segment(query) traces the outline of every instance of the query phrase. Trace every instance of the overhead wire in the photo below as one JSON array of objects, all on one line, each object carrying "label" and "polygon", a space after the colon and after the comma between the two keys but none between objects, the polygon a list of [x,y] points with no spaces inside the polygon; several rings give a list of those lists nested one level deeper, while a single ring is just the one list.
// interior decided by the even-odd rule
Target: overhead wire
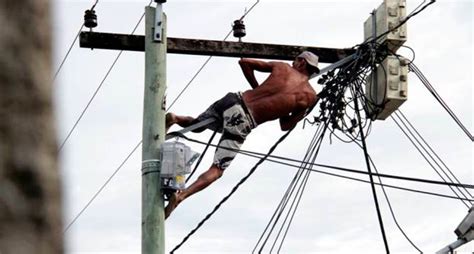
[{"label": "overhead wire", "polygon": [[[213,209],[210,213],[209,213],[199,222],[197,226],[188,233],[179,244],[174,247],[170,253],[174,253],[174,251],[178,250],[200,227],[220,208],[222,204],[226,202],[237,190],[255,171],[267,158],[276,148],[279,144],[285,140],[287,136],[291,133],[293,129],[291,129],[280,137],[274,145],[269,149],[268,153],[257,162],[250,170],[232,189]],[[224,148],[223,146],[219,148]]]},{"label": "overhead wire", "polygon": [[[281,200],[277,206],[273,214],[267,224],[265,228],[259,238],[252,251],[254,253],[265,235],[267,234],[267,230],[270,230],[268,234],[269,235],[275,226],[285,207],[287,202],[289,201],[288,197],[291,196],[293,190],[296,183],[301,176],[302,172],[300,169],[303,164],[304,166],[304,161],[308,159],[311,153],[307,152],[305,155],[298,168],[299,169],[295,174],[290,183]],[[307,151],[313,148],[317,142],[319,135],[318,133],[321,129],[322,125],[318,125],[318,128],[315,133],[317,133],[313,137],[307,149]],[[255,157],[253,156],[259,157],[251,153],[248,153],[244,151],[244,155]],[[267,158],[268,161],[275,161],[270,159]],[[268,236],[265,240],[265,243],[268,239]],[[261,252],[261,249],[258,251]],[[272,228],[269,227],[272,226]]]},{"label": "overhead wire", "polygon": [[[401,119],[399,118],[401,122],[399,124],[399,120],[397,120],[394,116],[390,116],[391,118],[414,146],[416,150],[420,153],[425,160],[437,174],[445,183],[451,183],[446,180],[441,174],[438,169],[439,169],[446,174],[442,168],[440,168],[436,169],[436,168],[433,164],[428,158],[422,150],[422,149],[426,151],[417,138],[407,127]],[[455,186],[454,185],[450,186],[449,187],[456,196],[460,197],[459,195],[452,186]],[[468,209],[470,208],[469,204],[465,201],[461,201]],[[395,116],[398,117],[398,116],[395,111]],[[407,128],[406,131],[403,127]],[[411,134],[412,136],[408,135]],[[418,147],[421,146],[422,148]],[[436,160],[435,163],[436,165]],[[459,187],[461,186],[456,186]]]},{"label": "overhead wire", "polygon": [[[73,40],[73,41],[67,51],[60,64],[53,77],[53,82],[55,81],[64,64],[68,57],[80,34],[84,26],[84,24],[83,22],[79,29]],[[94,10],[94,9],[98,3],[99,0],[96,0],[95,2],[90,9],[90,10]]]},{"label": "overhead wire", "polygon": [[[213,57],[211,54],[204,62],[193,76],[188,82],[185,86],[178,94],[176,98],[172,101],[170,105],[167,109],[168,112],[172,107],[182,95],[188,89],[191,84],[207,65]],[[257,0],[243,15],[239,20],[242,21],[254,8],[260,1],[261,0]],[[232,34],[233,30],[231,29],[224,38],[223,41],[226,41],[231,34]]]},{"label": "overhead wire", "polygon": [[[474,189],[474,184],[457,183],[453,183],[442,181],[433,180],[420,178],[410,177],[401,176],[388,174],[380,174],[371,172],[370,175],[386,178],[416,182],[435,185],[464,187],[465,188]],[[308,165],[322,167],[336,170],[351,173],[369,175],[369,173],[365,171],[348,168],[317,163],[310,163],[295,159],[280,156],[270,155],[267,157],[281,160],[285,160],[290,162],[303,163],[308,163]],[[235,149],[224,147],[220,148],[228,150],[242,154],[250,154],[258,156],[262,156],[266,154],[253,151],[250,151],[242,149]],[[179,136],[191,142],[205,145],[208,143],[193,139],[188,137],[184,135]],[[211,144],[210,146],[214,147],[218,147],[217,145]],[[471,200],[469,199],[461,199],[464,200]],[[311,169],[305,168],[307,170]],[[295,165],[291,165],[292,167]]]},{"label": "overhead wire", "polygon": [[90,205],[105,188],[113,178],[116,175],[129,159],[142,143],[143,142],[139,142],[133,149],[125,158],[121,163],[108,178],[101,186],[92,197],[80,211],[73,219],[72,221],[68,223],[63,232],[64,233],[66,233],[69,229],[78,219],[85,211]]},{"label": "overhead wire", "polygon": [[[274,247],[277,242],[278,242],[278,238],[283,229],[285,228],[283,235],[279,243],[277,251],[279,253],[284,243],[296,214],[298,208],[302,199],[303,193],[305,191],[310,175],[311,171],[307,171],[299,187],[295,197],[288,211],[284,221],[283,221],[279,231],[273,243],[270,252]],[[316,160],[320,150],[325,133],[327,129],[328,125],[327,124],[323,126],[323,130],[317,144],[313,149],[314,153],[313,154],[310,163],[308,160],[307,164],[314,164]],[[293,209],[292,209],[294,201],[297,201]],[[314,166],[310,165],[310,169]],[[284,224],[288,219],[288,223]],[[290,215],[291,212],[291,217]]]},{"label": "overhead wire", "polygon": [[[369,172],[369,180],[370,178],[372,192],[375,205],[378,218],[379,224],[383,239],[386,253],[390,253],[388,242],[386,237],[385,230],[381,213],[378,201],[374,182],[373,177],[371,174],[371,166],[369,160],[369,154],[368,154],[366,142],[361,123],[361,118],[358,105],[358,98],[354,99],[354,100],[357,117],[358,118],[361,137],[364,154],[365,159],[368,172]],[[354,87],[351,87],[351,90],[354,97],[356,97],[356,92],[354,91]]]},{"label": "overhead wire", "polygon": [[[378,178],[380,188],[381,186],[382,193],[383,193],[389,209],[391,215],[394,222],[399,230],[407,240],[419,253],[423,253],[423,251],[417,246],[414,243],[406,233],[402,227],[401,226],[397,219],[393,208],[391,202],[385,189],[386,186],[384,185],[381,177],[377,176]],[[377,174],[379,174],[379,172],[376,166],[371,157],[370,155],[368,158],[372,166]],[[363,146],[357,142],[355,142],[362,150]]]},{"label": "overhead wire", "polygon": [[[447,165],[433,149],[421,135],[418,131],[406,117],[400,109],[395,112],[397,113],[401,120],[405,121],[421,140],[423,143],[429,150],[440,162],[456,181],[457,183],[461,183],[460,181],[452,171]],[[462,189],[472,198],[474,198],[474,196],[465,188]],[[454,181],[450,179],[452,183]],[[444,173],[447,175],[445,171]],[[442,167],[439,165],[438,165],[438,166]]]},{"label": "overhead wire", "polygon": [[[438,193],[430,192],[397,186],[385,184],[375,183],[375,184],[380,186],[382,185],[386,187],[407,191],[423,194],[431,195],[440,197],[459,200],[474,201],[474,199],[464,198],[442,194]],[[280,160],[284,160],[294,162],[298,162],[298,160],[293,160],[293,159],[270,155],[267,159],[267,161],[286,166],[296,168],[300,168],[300,166],[280,161]],[[310,168],[302,168],[305,170],[309,170],[309,171],[328,175],[337,177],[366,183],[371,183],[365,180],[347,176],[318,170]],[[262,154],[255,152],[245,151],[241,151],[240,154],[258,159],[262,157]],[[343,171],[348,170],[348,172],[351,172],[351,169],[326,165],[322,164],[316,164],[316,163],[311,166],[325,167],[323,168],[339,169]],[[378,173],[372,175],[379,177],[384,177]],[[360,171],[361,174],[365,172]]]},{"label": "overhead wire", "polygon": [[[302,187],[308,178],[309,176],[309,172],[302,169],[306,168],[308,163],[312,158],[317,156],[316,151],[321,144],[323,136],[327,129],[327,124],[320,124],[315,132],[315,134],[306,152],[302,161],[301,161],[297,171],[280,202],[269,221],[256,244],[252,252],[254,253],[264,235],[267,234],[259,250],[259,254],[263,251],[268,241],[272,235],[276,227],[288,204],[291,202],[291,205],[287,212],[284,220],[279,227],[278,234],[275,236],[274,241],[269,252],[272,251],[287,220],[289,215],[294,208],[295,202],[302,193]],[[293,193],[297,188],[297,192],[294,196]]]},{"label": "overhead wire", "polygon": [[84,26],[84,23],[82,23],[82,24],[79,29],[79,30],[73,40],[73,41],[67,51],[65,56],[63,58],[60,64],[53,77],[53,82],[55,81],[58,75],[67,59],[81,32]]},{"label": "overhead wire", "polygon": [[[69,131],[65,138],[61,143],[58,150],[60,152],[63,148],[66,143],[69,139],[79,123],[87,111],[89,107],[102,87],[118,60],[122,54],[124,50],[120,50],[113,62],[107,71],[105,75],[94,92],[92,96],[89,100],[70,130]],[[145,14],[144,12],[133,29],[131,33],[133,35],[137,29],[142,20],[143,20]],[[153,0],[151,0],[148,6],[152,5]]]},{"label": "overhead wire", "polygon": [[474,137],[467,128],[456,115],[442,98],[424,75],[414,63],[410,63],[409,66],[410,70],[411,70],[415,73],[422,83],[428,90],[433,96],[447,112],[456,123],[468,137],[471,141],[474,141]]}]

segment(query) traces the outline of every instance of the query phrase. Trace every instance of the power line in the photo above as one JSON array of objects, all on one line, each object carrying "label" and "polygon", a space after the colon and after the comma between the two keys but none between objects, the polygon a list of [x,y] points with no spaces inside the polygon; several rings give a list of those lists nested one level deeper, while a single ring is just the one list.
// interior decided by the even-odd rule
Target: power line
[{"label": "power line", "polygon": [[[395,189],[397,189],[417,193],[429,195],[446,198],[458,200],[474,201],[474,199],[462,198],[443,194],[419,190],[397,186],[386,184],[374,183],[377,185]],[[357,181],[359,182],[370,183],[369,181],[352,177],[323,171],[310,168],[302,168],[305,170],[318,173],[337,177],[345,179]],[[275,156],[270,155],[267,161],[271,162],[290,167],[299,168],[299,166],[272,159],[270,158],[275,158]],[[251,152],[247,152],[243,151],[241,154],[258,159],[262,157],[259,153]],[[321,167],[332,168],[332,166],[313,164],[313,165]],[[379,177],[379,174],[374,174],[375,176]],[[288,161],[293,161],[292,159],[288,159]],[[276,157],[279,159],[281,157]]]},{"label": "power line", "polygon": [[221,206],[224,203],[229,199],[246,180],[253,174],[260,164],[264,162],[267,158],[276,148],[292,131],[294,129],[291,129],[278,139],[276,143],[269,149],[268,153],[257,162],[250,170],[247,175],[242,178],[233,188],[230,193],[225,196],[213,209],[210,213],[206,215],[204,219],[202,219],[194,229],[184,237],[182,241],[176,246],[173,249],[170,253],[174,253],[178,249],[201,227]]},{"label": "power line", "polygon": [[[188,88],[195,79],[202,71],[213,57],[214,56],[209,56],[201,66],[198,70],[188,82],[185,86],[179,93],[177,96],[172,102],[168,108],[167,111],[169,111],[176,102],[181,96]],[[260,1],[261,0],[257,0],[244,14],[240,19],[242,21],[254,8]],[[233,30],[231,29],[228,33],[224,38],[223,41],[226,41],[229,36],[231,35]]]},{"label": "power line", "polygon": [[112,179],[120,170],[125,164],[128,160],[142,143],[141,140],[126,157],[122,162],[116,169],[112,174],[104,183],[88,202],[74,218],[66,227],[62,233],[66,233],[69,229],[77,220],[90,205],[96,198],[105,188]]},{"label": "power line", "polygon": [[[461,183],[454,173],[451,170],[446,164],[426,141],[421,135],[418,131],[411,123],[406,117],[401,110],[397,110],[396,113],[399,113],[398,117],[402,120],[403,119],[414,131],[429,150],[441,163],[445,168],[453,177],[458,183]],[[472,198],[473,198],[473,196],[467,189],[463,188],[464,191]],[[438,163],[437,165],[441,168],[441,167]],[[431,157],[433,160],[434,161],[434,157]],[[446,171],[445,173],[444,171],[445,175],[447,175]],[[450,179],[452,182],[454,181]],[[459,191],[462,193],[460,189]]]},{"label": "power line", "polygon": [[[359,126],[364,154],[365,159],[368,172],[369,172],[369,180],[370,178],[372,192],[378,218],[379,224],[383,239],[385,248],[387,254],[391,253],[390,252],[387,239],[386,236],[382,217],[378,201],[374,182],[373,177],[371,174],[371,168],[369,160],[369,154],[368,154],[366,142],[361,123],[361,118],[359,109],[358,104],[358,99],[356,98],[354,100],[356,112],[359,124]],[[356,92],[355,93],[353,86],[351,90],[353,96],[356,97]]]},{"label": "power line", "polygon": [[[72,49],[80,34],[84,26],[84,23],[82,23],[82,24],[79,29],[79,30],[73,40],[66,54],[60,64],[57,70],[54,75],[53,80],[54,81],[56,80],[57,76],[61,70]],[[93,10],[96,6],[97,5],[99,0],[96,0],[95,2],[90,9],[91,10]]]},{"label": "power line", "polygon": [[[421,253],[423,253],[413,242],[408,236],[402,228],[399,223],[396,217],[390,200],[383,184],[382,180],[380,176],[378,176],[378,178],[379,182],[390,212],[393,219],[397,227],[407,240],[415,249]],[[370,162],[374,169],[376,173],[380,173],[379,172],[372,159],[370,155],[369,158]],[[363,148],[358,142],[355,142],[362,150]]]},{"label": "power line", "polygon": [[[419,182],[429,184],[448,186],[454,186],[463,187],[471,189],[474,189],[474,185],[470,184],[458,183],[453,183],[420,178],[408,177],[395,175],[376,173],[370,173],[371,175],[400,180]],[[369,175],[368,172],[344,167],[327,165],[318,163],[308,163],[308,165],[328,168],[346,172],[360,174]],[[220,147],[220,148],[233,151],[238,153],[245,154],[250,154],[262,156],[266,154],[257,152],[240,149],[240,150],[224,147]],[[282,160],[299,163],[304,163],[303,161],[295,159],[280,156],[270,155],[267,157]],[[187,137],[182,134],[178,136],[192,142],[201,144],[206,145],[207,143]],[[219,147],[216,145],[211,144],[212,147]],[[310,170],[312,169],[306,168],[304,170]],[[466,199],[458,198],[464,200],[469,200],[471,199]]]},{"label": "power line", "polygon": [[[301,201],[303,194],[310,176],[311,171],[307,171],[303,179],[300,184],[300,185],[286,216],[278,233],[270,251],[271,251],[278,240],[278,238],[284,227],[286,221],[287,221],[288,217],[291,219],[288,222],[277,251],[279,253],[283,245],[287,235],[291,226],[297,210]],[[322,129],[320,136],[317,141],[317,143],[314,147],[310,152],[313,153],[312,158],[306,162],[306,167],[310,163],[314,164],[316,160],[320,150],[324,136],[328,128],[328,121]],[[291,211],[292,206],[296,200],[296,205],[292,212]],[[300,170],[304,170],[302,166]],[[290,212],[291,214],[290,218],[289,216]],[[299,195],[297,194],[299,190]]]},{"label": "power line", "polygon": [[[65,144],[68,140],[74,131],[89,107],[108,77],[123,52],[123,50],[121,50],[117,55],[112,64],[109,68],[102,80],[99,84],[92,96],[89,100],[78,118],[75,122],[73,126],[68,133],[66,137],[63,141],[59,147],[58,151],[61,151]],[[145,13],[143,13],[131,33],[133,35],[137,29],[142,20],[143,20]],[[150,6],[153,1],[154,0],[151,0],[148,6]]]},{"label": "power line", "polygon": [[468,137],[471,141],[474,141],[474,137],[473,136],[467,128],[459,119],[456,115],[450,108],[437,92],[435,89],[415,64],[411,63],[409,65],[410,70],[412,70],[428,90],[441,105],[448,113],[451,117],[463,131]]},{"label": "power line", "polygon": [[[298,168],[295,174],[280,202],[269,221],[256,244],[252,252],[253,254],[263,238],[266,233],[267,235],[258,252],[261,253],[272,234],[281,217],[291,199],[293,200],[291,205],[284,220],[281,225],[277,235],[270,251],[271,252],[288,218],[288,216],[293,208],[295,200],[300,196],[302,183],[304,183],[308,176],[308,171],[304,172],[303,168],[307,167],[307,163],[311,160],[312,157],[316,158],[317,154],[318,147],[321,145],[323,136],[327,129],[327,125],[319,125],[307,150],[302,161],[300,163],[300,167],[294,166]],[[297,192],[294,196],[292,196],[298,185],[299,185]],[[301,180],[303,173],[306,173],[303,178],[303,180]],[[282,244],[284,239],[283,238],[281,242]]]},{"label": "power line", "polygon": [[[419,145],[419,141],[407,127],[406,126],[402,120],[402,124],[407,128],[406,132],[405,130],[397,120],[392,115],[391,117],[392,119],[409,140],[415,147],[417,151],[418,151],[431,167],[445,183],[448,183],[444,178],[434,166],[428,159],[426,156],[418,146],[413,139],[417,141]],[[449,187],[455,195],[459,197],[459,195],[450,185]],[[461,201],[466,205],[469,209],[469,206],[465,201]],[[412,135],[413,135],[413,138],[408,135],[407,131],[411,134]],[[394,115],[398,117],[398,116],[395,111]],[[446,174],[446,173],[442,169],[440,170]],[[456,185],[451,185],[454,186]]]},{"label": "power line", "polygon": [[84,24],[82,24],[79,29],[79,30],[73,40],[73,41],[70,46],[66,54],[60,64],[56,72],[55,73],[53,78],[53,82],[55,81],[64,64],[70,53],[80,34],[84,26]]},{"label": "power line", "polygon": [[[255,253],[256,250],[261,241],[272,223],[273,220],[278,221],[282,213],[285,206],[289,199],[288,197],[291,196],[292,192],[294,189],[295,184],[299,179],[301,175],[302,171],[300,170],[302,163],[298,168],[299,169],[295,174],[288,187],[280,202],[276,208],[272,216],[268,222],[264,230],[260,236],[252,251],[252,254]],[[312,140],[311,140],[310,144],[307,149],[307,152],[302,160],[304,161],[308,159],[310,155],[309,151],[314,147],[317,142],[319,136],[318,134],[320,129],[322,125],[319,125]],[[245,155],[256,158],[260,158],[261,157],[248,153],[241,153]],[[270,234],[274,227],[276,223],[274,221],[272,228],[268,234]],[[267,157],[267,161],[272,161],[276,162],[275,160],[269,159]]]}]

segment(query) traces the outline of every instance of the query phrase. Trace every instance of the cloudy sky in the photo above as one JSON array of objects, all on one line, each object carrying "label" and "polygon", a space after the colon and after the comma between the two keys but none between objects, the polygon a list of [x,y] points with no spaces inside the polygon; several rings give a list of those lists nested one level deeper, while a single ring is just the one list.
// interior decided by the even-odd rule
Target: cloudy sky
[{"label": "cloudy sky", "polygon": [[[64,224],[68,224],[86,204],[140,140],[143,108],[144,54],[140,52],[123,52],[60,154],[64,204]],[[282,249],[282,253],[382,253],[384,248],[372,197],[370,185],[316,173],[312,173],[297,213]],[[415,62],[446,102],[472,133],[473,129],[473,22],[474,2],[469,1],[439,1],[408,22],[408,44],[417,52]],[[380,1],[280,1],[262,0],[246,18],[247,34],[243,41],[341,48],[353,46],[363,40],[363,23]],[[295,173],[295,169],[266,161],[256,172],[214,216],[180,249],[181,253],[250,253]],[[65,234],[68,253],[140,253],[141,165],[141,147],[128,161],[90,206]],[[414,75],[409,74],[409,100],[400,107],[409,120],[462,182],[473,184],[472,143]],[[386,189],[399,223],[413,242],[426,253],[431,253],[456,240],[454,230],[468,210],[460,201],[392,189]],[[104,77],[117,55],[118,51],[82,49],[76,43],[54,83],[58,142],[62,142]],[[255,1],[172,0],[163,7],[168,16],[168,36],[173,37],[222,40],[229,31],[231,22],[241,16]],[[439,180],[437,175],[391,119],[375,122],[367,143],[369,151],[380,172],[391,174]],[[218,182],[183,203],[166,222],[166,249],[170,251],[219,202],[257,161],[239,154]],[[241,91],[250,88],[242,74],[235,58],[214,57],[171,110],[180,114],[197,115],[211,103],[229,91]],[[83,14],[95,1],[55,0],[53,4],[54,54],[54,71],[58,67],[83,21]],[[131,33],[149,0],[101,0],[96,7],[99,25],[94,31],[121,33]],[[172,101],[205,61],[206,57],[168,54],[168,102]],[[355,145],[325,139],[316,162],[366,170],[362,151]],[[301,160],[316,127],[300,125],[276,150],[273,154]],[[389,212],[387,204],[378,188],[381,209],[390,248],[393,253],[417,253],[397,228]],[[265,153],[282,134],[277,123],[266,123],[252,132],[242,148]],[[451,195],[448,187],[386,179],[384,183]],[[198,171],[203,172],[213,159],[210,151]],[[408,0],[408,11],[412,10],[422,1]],[[205,132],[191,137],[205,141],[211,133]],[[142,21],[136,34],[145,34]],[[190,144],[197,152],[203,149],[201,145]],[[410,50],[400,50],[401,54],[411,57]],[[329,169],[317,168],[327,172],[340,173]],[[313,84],[316,90],[320,89],[314,79]],[[257,75],[261,82],[265,75]]]}]

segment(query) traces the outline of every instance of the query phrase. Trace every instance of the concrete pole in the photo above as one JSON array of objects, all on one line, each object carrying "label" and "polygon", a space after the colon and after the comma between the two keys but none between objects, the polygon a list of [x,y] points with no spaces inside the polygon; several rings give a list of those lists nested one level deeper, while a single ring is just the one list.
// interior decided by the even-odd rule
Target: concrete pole
[{"label": "concrete pole", "polygon": [[167,49],[166,42],[166,17],[163,13],[162,26],[163,30],[162,35],[162,42],[157,42],[153,41],[155,20],[155,8],[151,7],[146,7],[145,58],[145,83],[144,102],[143,125],[142,164],[142,253],[147,254],[164,253],[165,248],[164,243],[165,236],[164,223],[164,203],[161,189],[160,168],[160,146],[165,137],[165,100],[164,96],[166,88],[166,53]]}]

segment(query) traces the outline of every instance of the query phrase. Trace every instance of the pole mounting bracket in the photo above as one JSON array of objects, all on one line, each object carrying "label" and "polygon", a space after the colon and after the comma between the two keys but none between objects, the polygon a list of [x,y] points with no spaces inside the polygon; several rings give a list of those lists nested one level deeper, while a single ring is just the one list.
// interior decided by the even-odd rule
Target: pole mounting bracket
[{"label": "pole mounting bracket", "polygon": [[163,30],[162,26],[163,20],[163,12],[162,3],[158,1],[155,12],[154,32],[153,41],[156,42],[162,42],[162,38]]}]

